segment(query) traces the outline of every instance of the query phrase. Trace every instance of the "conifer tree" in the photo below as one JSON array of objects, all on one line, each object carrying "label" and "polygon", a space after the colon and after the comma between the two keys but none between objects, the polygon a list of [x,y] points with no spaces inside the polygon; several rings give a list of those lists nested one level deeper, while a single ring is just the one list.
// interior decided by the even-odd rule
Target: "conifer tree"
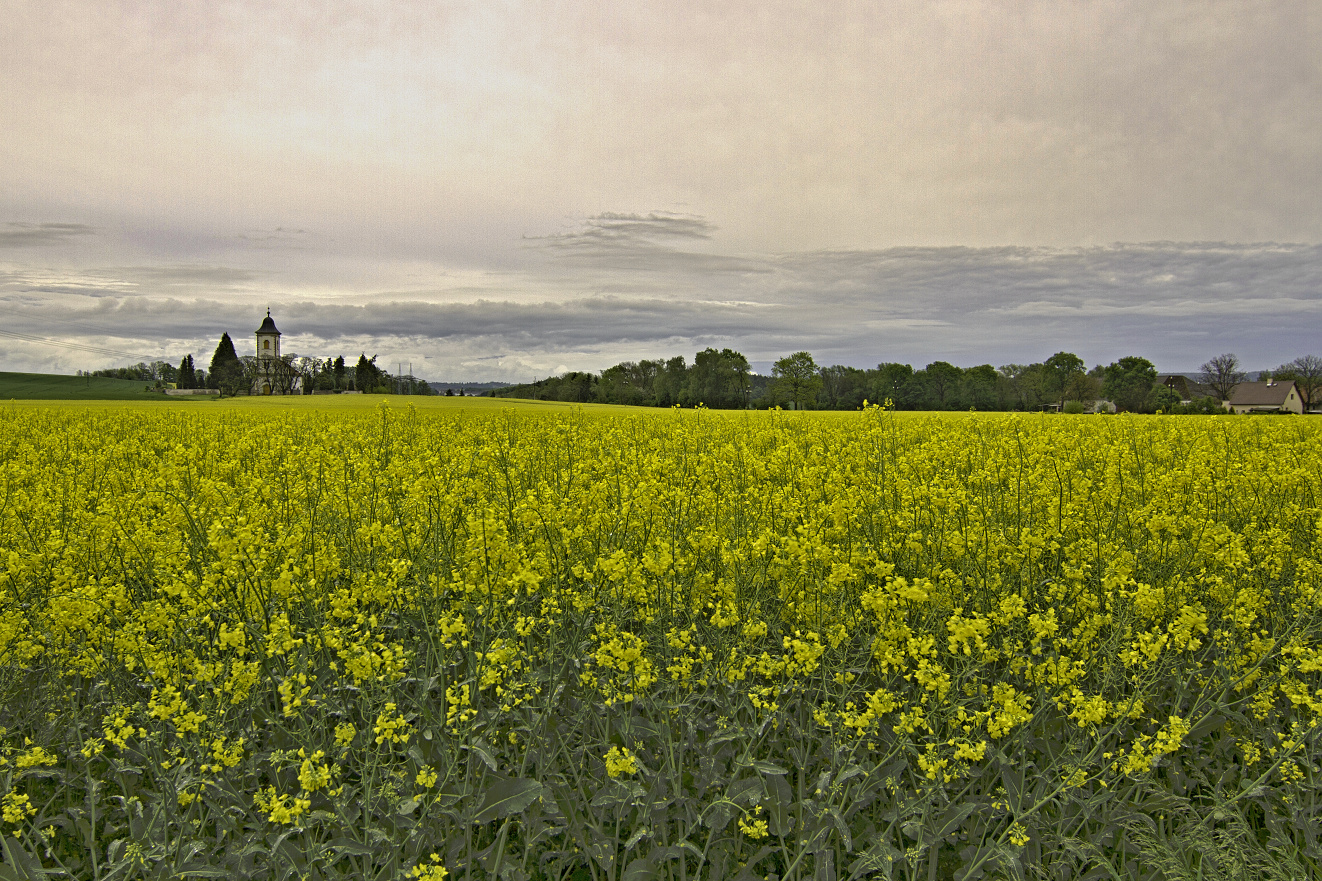
[{"label": "conifer tree", "polygon": [[234,341],[230,339],[229,333],[221,333],[221,339],[215,348],[215,353],[212,357],[212,365],[206,374],[206,380],[211,389],[228,389],[231,394],[242,384],[243,370],[243,362],[239,360],[238,353],[234,351]]},{"label": "conifer tree", "polygon": [[176,387],[180,389],[192,389],[197,387],[194,362],[191,354],[184,357],[179,366],[176,383]]},{"label": "conifer tree", "polygon": [[232,341],[227,332],[222,335],[208,368],[208,375],[210,387],[217,388],[219,379],[225,372],[224,367],[229,364],[239,365],[239,360]]}]

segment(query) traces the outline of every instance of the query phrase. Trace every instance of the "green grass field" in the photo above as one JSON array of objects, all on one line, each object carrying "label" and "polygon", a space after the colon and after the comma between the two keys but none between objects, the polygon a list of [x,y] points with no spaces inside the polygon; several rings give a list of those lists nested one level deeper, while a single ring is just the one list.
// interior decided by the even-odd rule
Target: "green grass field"
[{"label": "green grass field", "polygon": [[0,372],[0,400],[163,400],[166,396],[154,391],[146,391],[148,383],[102,377],[86,377],[30,373]]},{"label": "green grass field", "polygon": [[45,401],[130,401],[188,405],[206,404],[215,407],[350,410],[375,407],[384,399],[396,407],[407,403],[428,410],[497,412],[510,409],[533,412],[567,411],[577,408],[602,412],[624,412],[642,409],[620,405],[578,404],[505,398],[374,395],[338,395],[217,398],[210,396],[166,396],[157,391],[149,391],[145,382],[96,377],[85,377],[30,373],[0,372],[0,401],[29,401],[35,403]]}]

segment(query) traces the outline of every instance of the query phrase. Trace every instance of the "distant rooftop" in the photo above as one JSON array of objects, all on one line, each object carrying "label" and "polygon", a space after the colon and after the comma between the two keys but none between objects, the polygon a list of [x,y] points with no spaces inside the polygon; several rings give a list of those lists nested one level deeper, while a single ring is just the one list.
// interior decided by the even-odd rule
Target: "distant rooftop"
[{"label": "distant rooftop", "polygon": [[1289,394],[1294,388],[1293,380],[1270,382],[1245,382],[1235,386],[1230,402],[1232,406],[1243,407],[1280,407],[1284,404]]}]

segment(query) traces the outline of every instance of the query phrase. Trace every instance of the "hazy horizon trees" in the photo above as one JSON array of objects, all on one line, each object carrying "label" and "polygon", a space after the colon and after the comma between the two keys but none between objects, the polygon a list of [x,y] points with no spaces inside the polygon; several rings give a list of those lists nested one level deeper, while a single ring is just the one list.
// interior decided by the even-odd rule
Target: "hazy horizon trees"
[{"label": "hazy horizon trees", "polygon": [[[1128,412],[1222,413],[1213,397],[1184,402],[1178,390],[1158,385],[1156,367],[1144,357],[1130,356],[1085,371],[1083,360],[1073,353],[1060,351],[1039,363],[961,368],[946,361],[934,361],[918,371],[908,364],[887,361],[867,369],[838,364],[818,366],[810,352],[798,352],[777,361],[770,377],[743,371],[748,359],[736,351],[708,349],[698,353],[690,367],[681,355],[667,360],[626,361],[605,369],[601,374],[573,373],[489,392],[495,396],[656,406],[688,406],[768,408],[793,402],[796,407],[839,410],[858,409],[865,400],[907,410],[1035,411],[1050,408],[1086,413],[1103,397]],[[1295,380],[1307,407],[1322,402],[1322,358],[1307,355],[1277,369],[1279,378]],[[741,397],[731,393],[731,376],[748,384]]]}]

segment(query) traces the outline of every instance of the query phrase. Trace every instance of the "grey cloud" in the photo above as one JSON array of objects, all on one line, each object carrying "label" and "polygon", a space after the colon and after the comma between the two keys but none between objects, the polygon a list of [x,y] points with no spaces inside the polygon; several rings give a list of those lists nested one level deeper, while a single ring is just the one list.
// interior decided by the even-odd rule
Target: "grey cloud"
[{"label": "grey cloud", "polygon": [[[1127,354],[1144,354],[1164,369],[1193,369],[1211,354],[1232,350],[1255,369],[1315,351],[1322,312],[1322,246],[1290,244],[1146,243],[1082,248],[908,248],[787,254],[758,260],[759,273],[695,273],[672,261],[644,271],[618,270],[609,260],[585,263],[580,272],[555,271],[520,277],[518,298],[465,286],[465,302],[442,290],[405,295],[366,291],[351,304],[341,297],[329,302],[246,287],[271,280],[205,267],[162,267],[158,273],[128,271],[139,294],[107,290],[97,299],[25,300],[0,277],[1,303],[16,330],[33,334],[110,335],[122,339],[191,341],[195,351],[208,353],[223,330],[243,349],[269,303],[289,351],[319,355],[357,352],[409,352],[449,378],[527,378],[528,371],[548,372],[557,364],[596,371],[620,360],[691,353],[708,345],[733,347],[758,361],[806,348],[821,362],[867,366],[892,359],[921,365],[940,358],[961,364],[1031,362],[1060,350],[1074,351],[1090,363],[1105,363]],[[214,277],[217,291],[189,297]],[[66,280],[65,289],[83,295],[76,275]],[[179,278],[202,286],[177,286]]]},{"label": "grey cloud", "polygon": [[586,250],[594,252],[656,246],[658,241],[671,239],[692,240],[709,239],[716,228],[702,217],[664,212],[652,212],[647,214],[605,213],[588,218],[580,229],[576,231],[529,238],[541,242],[548,248],[560,250]]},{"label": "grey cloud", "polygon": [[679,246],[709,240],[717,228],[702,216],[657,212],[645,214],[607,213],[588,218],[578,230],[541,236],[525,236],[525,242],[532,247],[571,263],[574,272],[584,272],[584,266],[609,271],[676,273],[763,273],[771,270],[759,261],[734,256],[688,250]]},{"label": "grey cloud", "polygon": [[70,298],[108,299],[114,301],[139,295],[147,297],[191,295],[198,296],[233,295],[253,292],[258,282],[271,274],[232,267],[180,264],[161,266],[136,266],[71,270],[18,270],[0,271],[0,302],[22,302],[34,300],[47,308]]},{"label": "grey cloud", "polygon": [[323,241],[324,237],[301,228],[274,227],[276,228],[252,230],[235,235],[232,239],[247,248],[262,250],[304,250],[312,247],[314,243]]},{"label": "grey cloud", "polygon": [[8,222],[0,226],[0,248],[12,248],[55,245],[82,237],[96,234],[96,228],[80,223],[40,223]]},{"label": "grey cloud", "polygon": [[198,285],[232,287],[249,284],[270,274],[230,267],[183,264],[157,267],[148,266],[128,267],[116,270],[106,270],[107,274],[114,273],[132,280],[139,285],[194,286]]}]

